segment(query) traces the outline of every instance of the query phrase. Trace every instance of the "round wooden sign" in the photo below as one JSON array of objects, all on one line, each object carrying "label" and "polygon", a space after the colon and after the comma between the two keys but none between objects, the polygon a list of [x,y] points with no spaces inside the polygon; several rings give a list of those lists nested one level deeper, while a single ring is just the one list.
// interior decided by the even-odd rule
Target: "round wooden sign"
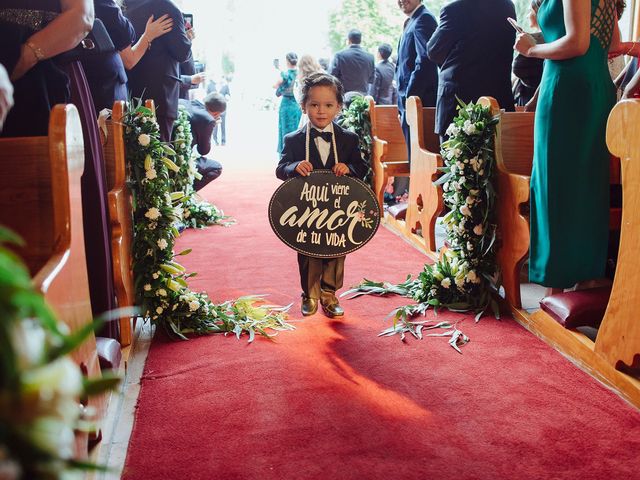
[{"label": "round wooden sign", "polygon": [[272,228],[281,241],[298,252],[312,257],[329,258],[342,256],[361,248],[373,237],[379,225],[379,209],[376,198],[370,188],[361,180],[348,176],[337,176],[329,170],[313,170],[309,176],[292,178],[286,181],[274,192],[269,205],[269,219]]}]

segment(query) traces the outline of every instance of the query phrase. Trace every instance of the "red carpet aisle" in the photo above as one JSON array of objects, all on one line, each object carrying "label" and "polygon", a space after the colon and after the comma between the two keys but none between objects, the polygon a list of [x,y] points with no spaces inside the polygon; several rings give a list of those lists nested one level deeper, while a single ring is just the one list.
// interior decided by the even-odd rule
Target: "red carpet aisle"
[{"label": "red carpet aisle", "polygon": [[[312,479],[459,479],[640,479],[640,414],[512,321],[485,319],[476,325],[468,318],[460,327],[472,339],[459,355],[441,337],[402,344],[398,338],[377,338],[377,333],[390,324],[382,318],[404,298],[367,298],[344,302],[348,314],[341,320],[329,320],[321,314],[300,320],[296,256],[276,239],[267,223],[266,209],[269,196],[277,185],[271,165],[256,172],[228,171],[204,192],[239,222],[233,228],[186,232],[178,248],[194,247],[184,264],[199,273],[191,286],[206,290],[216,302],[245,294],[266,293],[272,303],[296,302],[292,310],[298,330],[281,333],[274,342],[258,338],[254,344],[218,336],[176,343],[157,337],[149,353],[124,475],[124,479],[253,479],[257,480]],[[403,280],[405,273],[418,272],[424,257],[382,227],[371,244],[346,259],[347,286],[365,277],[373,279]],[[460,319],[462,315],[440,314],[439,319]]]}]

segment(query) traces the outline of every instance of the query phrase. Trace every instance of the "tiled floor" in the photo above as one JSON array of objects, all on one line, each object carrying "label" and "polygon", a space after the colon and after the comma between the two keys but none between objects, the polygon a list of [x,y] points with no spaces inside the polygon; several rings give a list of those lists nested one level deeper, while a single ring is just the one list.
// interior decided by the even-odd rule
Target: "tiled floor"
[{"label": "tiled floor", "polygon": [[97,463],[108,467],[109,471],[96,474],[97,480],[116,480],[120,478],[126,457],[129,440],[133,425],[135,408],[140,390],[140,379],[142,375],[154,329],[148,322],[136,328],[136,339],[127,366],[124,379],[119,390],[113,393],[110,400],[105,423],[103,427],[103,438],[98,457]]}]

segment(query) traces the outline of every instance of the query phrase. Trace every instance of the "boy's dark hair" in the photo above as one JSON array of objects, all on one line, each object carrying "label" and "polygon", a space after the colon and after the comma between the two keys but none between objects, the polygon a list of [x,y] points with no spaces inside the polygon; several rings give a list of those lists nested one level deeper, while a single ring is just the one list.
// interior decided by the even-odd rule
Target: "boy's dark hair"
[{"label": "boy's dark hair", "polygon": [[343,86],[339,79],[329,74],[320,72],[312,74],[304,79],[301,88],[301,97],[300,101],[301,105],[305,105],[308,99],[309,93],[311,88],[319,86],[328,86],[334,89],[338,103],[342,105],[344,101],[344,91]]},{"label": "boy's dark hair", "polygon": [[287,62],[294,66],[297,65],[298,59],[298,58],[297,54],[293,52],[289,52],[290,53],[287,53],[285,59],[286,57]]},{"label": "boy's dark hair", "polygon": [[360,44],[362,39],[362,34],[360,30],[356,29],[353,29],[348,32],[348,39],[351,44]]},{"label": "boy's dark hair", "polygon": [[391,55],[392,51],[392,47],[388,43],[384,43],[378,46],[378,52],[383,60],[387,60]]},{"label": "boy's dark hair", "polygon": [[221,113],[226,111],[226,100],[223,95],[216,92],[212,92],[205,96],[204,100],[204,104],[207,110],[211,112],[217,112]]}]

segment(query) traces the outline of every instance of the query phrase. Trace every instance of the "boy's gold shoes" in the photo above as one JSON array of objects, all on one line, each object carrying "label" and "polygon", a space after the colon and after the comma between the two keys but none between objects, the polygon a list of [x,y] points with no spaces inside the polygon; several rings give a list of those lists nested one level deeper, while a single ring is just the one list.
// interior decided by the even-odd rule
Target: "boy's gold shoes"
[{"label": "boy's gold shoes", "polygon": [[325,315],[331,318],[340,317],[344,315],[344,310],[338,302],[325,303],[323,302],[321,303],[323,311]]},{"label": "boy's gold shoes", "polygon": [[303,295],[302,298],[301,308],[301,312],[304,316],[308,316],[312,315],[316,313],[318,308],[318,300],[316,299],[310,298]]}]

